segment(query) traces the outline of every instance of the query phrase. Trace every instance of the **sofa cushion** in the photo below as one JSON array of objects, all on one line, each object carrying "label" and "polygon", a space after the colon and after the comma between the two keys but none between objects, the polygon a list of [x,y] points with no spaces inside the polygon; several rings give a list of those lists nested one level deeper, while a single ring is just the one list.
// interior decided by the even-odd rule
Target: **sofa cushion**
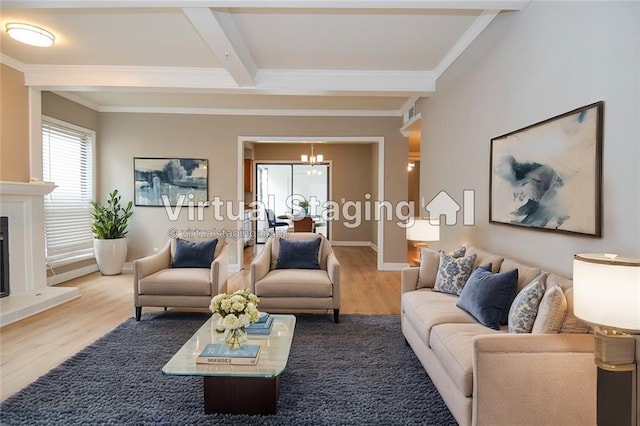
[{"label": "sofa cushion", "polygon": [[478,335],[484,335],[502,332],[491,330],[477,323],[471,323],[469,324],[442,324],[433,327],[430,336],[430,345],[435,355],[455,385],[465,396],[470,397],[472,394],[473,382],[473,338]]},{"label": "sofa cushion", "polygon": [[476,259],[473,265],[474,269],[481,265],[490,264],[492,265],[492,272],[496,272],[500,271],[501,265],[504,259],[503,256],[498,255],[487,252],[476,247],[471,246],[466,249],[466,256],[470,256],[475,255]]},{"label": "sofa cushion", "polygon": [[322,240],[319,236],[318,238],[311,240],[298,241],[282,239],[280,242],[279,255],[274,269],[320,269],[319,258],[319,251]]},{"label": "sofa cushion", "polygon": [[438,252],[427,248],[421,248],[420,253],[420,262],[418,280],[416,288],[433,288],[437,275],[440,256]]},{"label": "sofa cushion", "polygon": [[560,286],[556,285],[552,287],[548,287],[540,303],[539,310],[532,329],[532,333],[558,333],[561,329],[567,310],[567,303],[565,295]]},{"label": "sofa cushion", "polygon": [[485,326],[496,330],[500,330],[500,325],[507,322],[509,309],[515,297],[518,278],[518,271],[514,270],[503,273],[493,273],[490,271],[491,265],[482,265],[473,272],[463,289],[456,306],[466,311],[470,314]]},{"label": "sofa cushion", "polygon": [[450,323],[476,323],[476,321],[468,314],[455,306],[457,300],[456,296],[445,293],[440,293],[427,290],[417,290],[402,294],[402,307],[405,318],[409,322],[422,338],[424,344],[429,345],[429,337],[432,327],[439,324]]},{"label": "sofa cushion", "polygon": [[504,259],[504,260],[500,268],[500,272],[507,272],[511,270],[518,269],[518,281],[517,292],[519,292],[528,284],[539,275],[541,272],[540,268],[539,268],[516,262],[510,259]]},{"label": "sofa cushion", "polygon": [[516,296],[509,310],[508,329],[510,333],[530,333],[537,315],[540,302],[545,292],[545,275],[542,274],[537,277],[522,290]]},{"label": "sofa cushion", "polygon": [[178,238],[176,240],[175,252],[171,266],[174,268],[210,268],[213,260],[216,247],[218,240],[216,239],[194,242],[189,241]]},{"label": "sofa cushion", "polygon": [[441,251],[440,254],[439,265],[433,291],[447,293],[455,295],[460,295],[472,271],[473,265],[475,261],[475,255],[455,258]]},{"label": "sofa cushion", "polygon": [[333,287],[326,270],[321,270],[280,269],[270,271],[265,277],[255,283],[255,294],[259,297],[330,297],[333,295]]},{"label": "sofa cushion", "polygon": [[200,268],[172,268],[159,271],[143,278],[139,280],[139,294],[144,295],[170,295],[193,296],[211,296],[210,269]]},{"label": "sofa cushion", "polygon": [[580,319],[574,314],[573,299],[573,289],[568,289],[565,293],[567,304],[567,311],[562,325],[559,333],[587,333],[591,330],[590,325]]}]

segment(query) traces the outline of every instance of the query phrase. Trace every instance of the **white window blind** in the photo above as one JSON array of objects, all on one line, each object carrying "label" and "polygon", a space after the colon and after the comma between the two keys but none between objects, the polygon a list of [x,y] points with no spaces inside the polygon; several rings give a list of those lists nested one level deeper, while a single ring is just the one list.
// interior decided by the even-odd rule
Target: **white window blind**
[{"label": "white window blind", "polygon": [[93,257],[93,236],[91,231],[92,219],[90,213],[94,190],[94,172],[93,149],[95,133],[51,118],[42,117],[43,179],[55,183],[56,187],[53,191],[45,196],[45,229],[46,257],[49,266],[54,267]]}]

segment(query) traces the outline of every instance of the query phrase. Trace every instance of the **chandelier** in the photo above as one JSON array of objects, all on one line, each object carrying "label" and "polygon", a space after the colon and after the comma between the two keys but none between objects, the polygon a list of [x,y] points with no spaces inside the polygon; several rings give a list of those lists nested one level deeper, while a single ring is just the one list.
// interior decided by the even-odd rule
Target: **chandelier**
[{"label": "chandelier", "polygon": [[323,162],[323,156],[324,155],[320,154],[315,155],[314,152],[314,146],[315,145],[311,144],[311,155],[303,154],[301,156],[301,162],[311,165],[313,165],[318,164]]}]

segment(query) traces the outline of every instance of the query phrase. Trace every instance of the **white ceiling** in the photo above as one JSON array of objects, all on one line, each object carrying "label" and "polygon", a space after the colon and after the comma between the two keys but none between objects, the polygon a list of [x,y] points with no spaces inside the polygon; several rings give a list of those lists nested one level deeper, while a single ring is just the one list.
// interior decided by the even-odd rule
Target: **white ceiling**
[{"label": "white ceiling", "polygon": [[27,85],[53,91],[99,111],[178,112],[222,114],[343,115],[399,116],[420,97],[431,96],[436,89],[437,78],[491,21],[499,12],[523,9],[528,0],[334,0],[225,1],[185,0],[3,0],[0,18],[0,25],[17,21],[35,24],[56,34],[56,44],[48,49],[23,45],[9,38],[3,30],[0,39],[0,61],[24,72]]}]

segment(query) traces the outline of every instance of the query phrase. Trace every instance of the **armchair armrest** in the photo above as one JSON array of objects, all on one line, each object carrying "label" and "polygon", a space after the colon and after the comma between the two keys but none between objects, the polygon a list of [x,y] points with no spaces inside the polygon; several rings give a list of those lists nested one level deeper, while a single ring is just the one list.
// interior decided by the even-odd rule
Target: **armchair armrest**
[{"label": "armchair armrest", "polygon": [[405,268],[401,270],[401,293],[405,293],[411,291],[416,290],[418,281],[419,273],[419,267],[408,267],[410,268]]},{"label": "armchair armrest", "polygon": [[261,279],[266,276],[270,269],[271,265],[271,240],[269,239],[265,245],[264,248],[257,258],[256,257],[250,266],[250,292],[255,294],[255,283]]},{"label": "armchair armrest", "polygon": [[473,417],[475,425],[551,424],[596,424],[596,367],[593,361],[594,342],[591,334],[499,334],[476,336],[473,342]]},{"label": "armchair armrest", "polygon": [[166,268],[170,267],[171,259],[170,242],[167,242],[161,250],[154,254],[140,259],[134,260],[133,265],[133,284],[134,300],[135,306],[138,306],[139,288],[139,280],[154,273]]},{"label": "armchair armrest", "polygon": [[225,243],[218,256],[212,261],[210,269],[210,281],[212,286],[211,291],[212,296],[226,292],[227,288],[229,256],[229,245]]},{"label": "armchair armrest", "polygon": [[340,309],[340,264],[337,259],[334,253],[332,251],[327,258],[327,271],[329,278],[333,285],[333,295],[334,309]]}]

